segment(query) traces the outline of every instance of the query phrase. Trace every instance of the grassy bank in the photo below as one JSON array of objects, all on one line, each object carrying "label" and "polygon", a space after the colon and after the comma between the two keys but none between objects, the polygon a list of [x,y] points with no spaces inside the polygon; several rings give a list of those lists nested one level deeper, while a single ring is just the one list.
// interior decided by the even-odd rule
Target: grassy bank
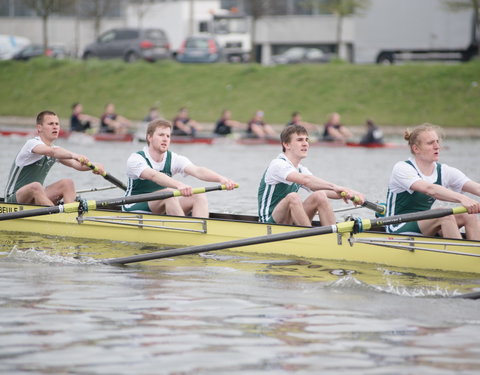
[{"label": "grassy bank", "polygon": [[59,61],[43,58],[25,62],[0,61],[0,116],[33,116],[42,109],[52,109],[62,117],[69,117],[71,103],[81,101],[87,114],[100,115],[106,102],[114,102],[119,113],[135,120],[142,119],[151,105],[158,105],[164,117],[171,118],[179,107],[187,105],[193,118],[203,122],[214,122],[223,108],[230,108],[237,120],[246,121],[256,109],[263,109],[268,122],[281,124],[287,121],[292,111],[301,111],[305,120],[322,124],[328,113],[335,111],[341,113],[345,124],[363,124],[367,117],[382,125],[408,125],[430,122],[444,126],[480,127],[480,62],[456,65],[434,64],[421,64],[397,66],[360,66],[343,64],[275,66],[271,67],[235,64],[197,65],[184,65],[172,62],[126,64],[120,61]]}]

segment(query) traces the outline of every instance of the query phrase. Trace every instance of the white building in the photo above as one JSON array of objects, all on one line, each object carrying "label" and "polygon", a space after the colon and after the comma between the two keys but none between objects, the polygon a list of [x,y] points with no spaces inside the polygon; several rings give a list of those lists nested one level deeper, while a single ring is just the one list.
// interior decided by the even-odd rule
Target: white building
[{"label": "white building", "polygon": [[[471,47],[473,42],[472,12],[467,11],[456,13],[447,10],[443,0],[371,0],[371,5],[364,15],[345,17],[343,21],[341,44],[339,54],[345,60],[357,63],[391,62],[402,59],[441,57],[465,59],[476,51]],[[317,47],[330,54],[337,51],[337,18],[331,14],[319,14],[319,7],[305,8],[301,0],[275,0],[271,15],[263,16],[256,22],[254,37],[254,47],[263,64],[271,64],[271,56],[294,46]],[[115,3],[108,15],[102,18],[101,31],[116,27],[129,26],[158,27],[165,30],[170,40],[173,50],[177,49],[182,40],[188,35],[198,33],[219,9],[223,5],[239,4],[240,11],[249,11],[244,0],[160,0],[154,5],[145,5],[143,10],[125,0],[108,0]],[[74,55],[79,56],[85,45],[93,41],[95,36],[93,19],[86,17],[86,7],[82,13],[75,9],[51,16],[48,25],[49,44],[65,46]],[[42,43],[42,22],[32,11],[18,6],[21,2],[10,0],[0,0],[0,34],[24,36],[35,43]],[[88,5],[95,0],[78,0]]]}]

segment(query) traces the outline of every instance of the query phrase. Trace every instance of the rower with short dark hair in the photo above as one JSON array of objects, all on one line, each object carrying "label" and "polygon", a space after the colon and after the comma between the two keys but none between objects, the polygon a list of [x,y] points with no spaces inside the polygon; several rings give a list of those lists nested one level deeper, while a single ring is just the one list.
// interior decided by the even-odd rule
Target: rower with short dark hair
[{"label": "rower with short dark hair", "polygon": [[[38,136],[27,141],[17,155],[12,165],[6,187],[5,196],[6,202],[12,203],[33,204],[53,206],[63,199],[64,203],[72,203],[76,197],[74,182],[70,179],[62,179],[47,186],[43,186],[45,179],[51,168],[57,161],[67,166],[80,171],[86,171],[91,169],[88,165],[89,159],[85,156],[54,145],[54,141],[58,138],[60,131],[60,124],[58,116],[54,112],[46,110],[39,113],[36,119],[36,129]],[[103,167],[97,164],[99,168],[93,173],[104,174]]]},{"label": "rower with short dark hair", "polygon": [[186,157],[175,153],[169,150],[172,128],[172,124],[165,120],[156,120],[149,123],[146,133],[147,146],[143,150],[131,154],[127,162],[127,175],[129,179],[126,197],[166,189],[178,189],[183,196],[160,200],[123,205],[123,211],[134,211],[183,216],[190,214],[196,217],[209,217],[207,198],[203,194],[197,195],[192,195],[192,187],[172,177],[177,174],[189,175],[204,181],[215,182],[226,185],[227,190],[232,190],[237,185],[234,181],[215,172],[205,167],[195,165]]},{"label": "rower with short dark hair", "polygon": [[[299,125],[293,125],[285,127],[280,136],[283,152],[269,164],[262,177],[258,191],[258,203],[259,221],[267,223],[288,224],[310,226],[314,216],[318,214],[322,225],[333,225],[336,221],[329,199],[344,199],[346,203],[350,198],[359,197],[356,203],[362,204],[364,200],[363,195],[353,190],[327,181],[315,176],[305,167],[300,163],[302,159],[306,158],[309,150],[308,133],[304,127]],[[301,187],[312,193],[303,201],[298,192]]]}]

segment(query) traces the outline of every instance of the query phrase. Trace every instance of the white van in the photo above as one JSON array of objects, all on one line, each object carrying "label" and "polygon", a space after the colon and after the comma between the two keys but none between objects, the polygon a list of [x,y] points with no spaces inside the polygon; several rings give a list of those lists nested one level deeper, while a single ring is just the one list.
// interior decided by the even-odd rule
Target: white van
[{"label": "white van", "polygon": [[7,60],[12,58],[14,54],[21,50],[23,48],[32,42],[27,38],[19,36],[9,35],[0,34],[0,60]]}]

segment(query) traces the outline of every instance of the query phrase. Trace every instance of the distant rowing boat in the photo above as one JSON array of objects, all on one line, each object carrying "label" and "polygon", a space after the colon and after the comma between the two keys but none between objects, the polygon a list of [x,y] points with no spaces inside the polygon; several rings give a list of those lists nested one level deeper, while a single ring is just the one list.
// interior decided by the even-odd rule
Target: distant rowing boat
[{"label": "distant rowing boat", "polygon": [[[80,136],[85,139],[89,139],[95,141],[125,142],[132,142],[135,137],[131,134],[97,133],[93,134],[86,133],[70,132],[60,128],[59,138],[67,139]],[[34,137],[37,133],[33,130],[28,129],[6,128],[0,128],[0,136],[13,137]]]},{"label": "distant rowing boat", "polygon": [[[176,144],[206,144],[211,145],[216,144],[235,143],[245,145],[280,145],[280,140],[276,138],[235,137],[226,137],[206,134],[195,136],[171,136],[171,143]],[[145,142],[144,136],[129,134],[99,133],[93,134],[72,132],[61,129],[59,134],[59,138],[77,140],[83,138],[82,142],[89,141],[130,142],[136,139],[141,142]],[[316,140],[312,140],[310,146],[335,147],[353,147],[376,148],[391,148],[406,147],[403,145],[391,142],[363,144],[356,142],[343,142]],[[0,136],[33,137],[36,131],[28,129],[6,128],[0,128]]]}]

